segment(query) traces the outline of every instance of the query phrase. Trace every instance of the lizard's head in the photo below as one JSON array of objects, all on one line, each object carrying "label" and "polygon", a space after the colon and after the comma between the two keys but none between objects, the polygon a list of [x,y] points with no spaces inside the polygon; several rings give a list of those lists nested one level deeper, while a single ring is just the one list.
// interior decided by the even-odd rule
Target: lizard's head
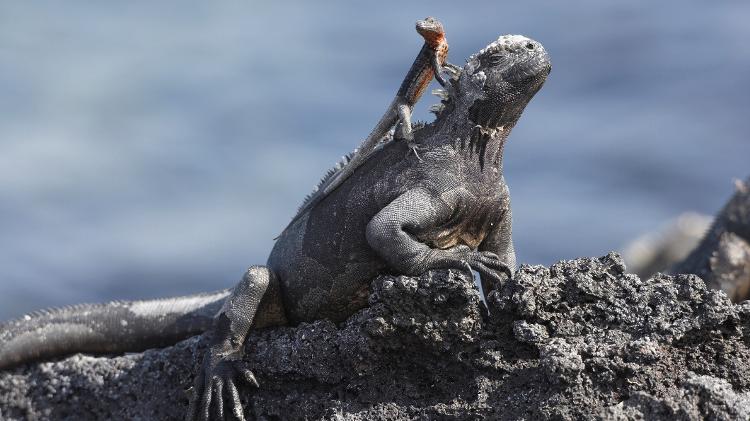
[{"label": "lizard's head", "polygon": [[527,104],[541,87],[551,70],[551,64],[548,54],[540,43],[520,35],[504,35],[470,58],[465,68],[466,72],[476,81],[483,84],[481,97],[474,101],[469,110],[469,117],[474,123],[487,127],[496,127],[514,124]]},{"label": "lizard's head", "polygon": [[428,42],[432,44],[437,44],[444,36],[444,29],[441,23],[436,19],[432,17],[428,17],[421,20],[416,21],[416,31]]}]

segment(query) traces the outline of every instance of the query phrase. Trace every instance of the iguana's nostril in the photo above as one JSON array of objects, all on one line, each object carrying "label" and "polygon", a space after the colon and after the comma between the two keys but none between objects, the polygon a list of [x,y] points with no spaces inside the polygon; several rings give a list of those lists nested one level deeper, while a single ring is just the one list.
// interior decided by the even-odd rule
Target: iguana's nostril
[{"label": "iguana's nostril", "polygon": [[530,43],[527,43],[525,47],[529,50],[534,50],[535,47],[534,44],[529,42]]}]

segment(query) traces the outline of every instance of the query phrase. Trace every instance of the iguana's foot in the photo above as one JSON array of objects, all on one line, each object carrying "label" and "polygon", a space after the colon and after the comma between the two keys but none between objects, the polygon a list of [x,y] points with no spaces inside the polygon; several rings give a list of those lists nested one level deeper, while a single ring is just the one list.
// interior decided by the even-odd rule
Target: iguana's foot
[{"label": "iguana's foot", "polygon": [[479,273],[482,278],[482,284],[492,284],[496,287],[494,289],[503,284],[509,279],[513,277],[513,270],[498,257],[495,253],[485,251],[483,252],[471,252],[466,262],[471,268]]},{"label": "iguana's foot", "polygon": [[460,245],[448,250],[457,257],[457,268],[464,269],[473,270],[479,273],[482,279],[483,284],[491,284],[495,286],[494,289],[503,284],[509,279],[513,277],[513,269],[500,259],[498,255],[494,253],[486,251],[475,251],[464,245]]},{"label": "iguana's foot", "polygon": [[253,373],[247,368],[238,356],[228,356],[224,357],[214,356],[210,351],[205,355],[203,368],[195,380],[187,420],[192,421],[202,421],[232,419],[245,421],[244,412],[240,398],[239,386],[245,386],[258,387],[258,383]]}]

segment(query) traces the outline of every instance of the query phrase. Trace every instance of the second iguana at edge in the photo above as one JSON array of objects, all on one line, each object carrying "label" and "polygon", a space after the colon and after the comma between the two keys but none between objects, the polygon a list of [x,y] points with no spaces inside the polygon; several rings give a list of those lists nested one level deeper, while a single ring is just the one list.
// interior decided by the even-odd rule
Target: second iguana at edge
[{"label": "second iguana at edge", "polygon": [[213,327],[211,342],[195,384],[189,419],[223,418],[225,414],[244,419],[238,386],[258,383],[242,361],[244,342],[251,328],[294,324],[325,318],[339,323],[366,305],[370,280],[384,272],[413,275],[440,268],[472,269],[480,273],[486,293],[515,268],[515,254],[511,238],[511,214],[509,193],[502,174],[503,145],[526,105],[541,87],[552,68],[547,53],[539,43],[523,36],[509,35],[501,37],[470,58],[458,78],[448,85],[449,95],[435,121],[413,132],[422,158],[407,153],[409,146],[402,142],[389,142],[372,156],[335,191],[307,211],[280,235],[265,266],[252,266],[235,288],[215,293],[157,300],[76,306],[37,313],[0,325],[0,369],[29,361],[78,352],[122,352],[169,344]]}]

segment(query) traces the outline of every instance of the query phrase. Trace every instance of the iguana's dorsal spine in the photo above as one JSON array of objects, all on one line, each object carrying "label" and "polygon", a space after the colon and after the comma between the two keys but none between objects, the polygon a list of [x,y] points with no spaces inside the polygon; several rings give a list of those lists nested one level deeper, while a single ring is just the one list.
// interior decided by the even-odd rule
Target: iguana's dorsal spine
[{"label": "iguana's dorsal spine", "polygon": [[327,183],[347,165],[348,165],[352,158],[357,152],[356,148],[355,150],[342,157],[339,162],[329,169],[326,172],[318,183],[316,184],[311,193],[305,196],[296,213],[292,221],[296,220],[303,212],[305,210],[312,206],[314,200]]}]

